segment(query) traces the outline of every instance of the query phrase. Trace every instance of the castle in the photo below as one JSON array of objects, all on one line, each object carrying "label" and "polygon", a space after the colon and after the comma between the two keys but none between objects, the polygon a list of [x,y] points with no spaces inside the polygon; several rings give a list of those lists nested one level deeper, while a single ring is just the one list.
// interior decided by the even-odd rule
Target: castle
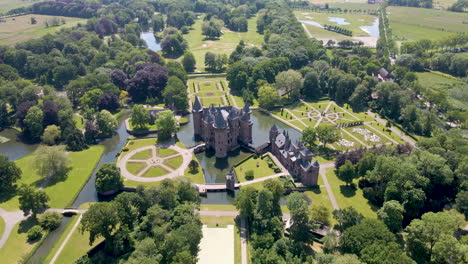
[{"label": "castle", "polygon": [[313,153],[299,140],[292,142],[287,132],[279,133],[278,128],[274,124],[269,132],[270,148],[271,153],[276,156],[286,169],[287,169],[293,174],[299,177],[301,181],[304,185],[311,186],[317,185],[320,166],[318,161],[312,162]]},{"label": "castle", "polygon": [[195,136],[203,138],[207,148],[215,150],[215,156],[218,158],[222,158],[226,157],[228,152],[235,150],[240,147],[240,144],[248,144],[252,142],[252,123],[250,119],[251,110],[249,109],[249,105],[247,104],[241,109],[231,106],[215,107],[212,105],[208,108],[203,108],[197,96],[196,95],[192,110],[193,116],[194,132]]}]

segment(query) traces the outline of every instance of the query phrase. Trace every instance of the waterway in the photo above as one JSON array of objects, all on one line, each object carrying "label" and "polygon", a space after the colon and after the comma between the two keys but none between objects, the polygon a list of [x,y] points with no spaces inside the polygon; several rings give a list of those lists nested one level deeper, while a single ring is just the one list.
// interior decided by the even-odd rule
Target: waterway
[{"label": "waterway", "polygon": [[149,49],[156,52],[161,50],[161,46],[157,39],[156,38],[153,32],[142,32],[140,36],[140,38],[144,40],[146,43]]},{"label": "waterway", "polygon": [[345,21],[346,20],[345,18],[337,17],[328,17],[328,19],[330,22],[334,22],[338,24],[339,25],[350,25],[350,23]]},{"label": "waterway", "polygon": [[9,160],[16,160],[29,154],[33,152],[37,148],[38,144],[26,144],[22,142],[17,140],[19,132],[13,129],[6,129],[0,132],[0,142],[4,142],[0,144],[0,154],[4,154],[8,156]]},{"label": "waterway", "polygon": [[[361,29],[367,33],[371,37],[379,37],[379,21],[376,17],[372,25],[362,26],[360,26],[360,30]],[[339,25],[350,25],[350,23],[346,21],[345,22],[345,18],[337,17],[328,17],[329,21],[337,23]],[[323,27],[320,23],[310,20],[298,20],[302,23],[311,25],[316,27],[323,28]]]},{"label": "waterway", "polygon": [[368,33],[371,37],[379,37],[379,21],[376,17],[372,25],[368,26],[361,26],[360,28],[364,31]]}]

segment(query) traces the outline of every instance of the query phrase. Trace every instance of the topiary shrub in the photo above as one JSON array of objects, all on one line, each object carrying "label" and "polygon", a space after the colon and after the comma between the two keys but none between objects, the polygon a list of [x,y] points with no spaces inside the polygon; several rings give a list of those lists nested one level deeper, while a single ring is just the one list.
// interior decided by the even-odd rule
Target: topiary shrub
[{"label": "topiary shrub", "polygon": [[43,229],[38,225],[34,225],[27,233],[28,242],[29,241],[34,241],[40,239],[42,237],[42,233]]},{"label": "topiary shrub", "polygon": [[248,170],[250,171],[246,171],[245,174],[245,178],[248,182],[249,181],[254,179],[254,171],[252,170]]}]

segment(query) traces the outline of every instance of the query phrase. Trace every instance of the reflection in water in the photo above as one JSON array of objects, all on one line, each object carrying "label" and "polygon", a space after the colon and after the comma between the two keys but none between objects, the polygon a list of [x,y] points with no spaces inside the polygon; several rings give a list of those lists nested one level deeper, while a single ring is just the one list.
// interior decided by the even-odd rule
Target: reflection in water
[{"label": "reflection in water", "polygon": [[314,26],[321,28],[323,28],[323,26],[321,24],[314,21],[308,20],[298,20],[302,23],[308,24]]},{"label": "reflection in water", "polygon": [[368,26],[363,26],[359,27],[364,31],[367,32],[370,36],[375,37],[379,37],[379,21],[376,17],[372,25]]},{"label": "reflection in water", "polygon": [[19,132],[13,129],[6,129],[0,132],[0,138],[3,138],[7,141],[2,144],[0,139],[0,154],[4,154],[7,155],[10,161],[16,160],[29,154],[33,152],[37,148],[38,144],[26,144],[20,141],[16,140],[18,136]]},{"label": "reflection in water", "polygon": [[329,21],[337,23],[339,25],[350,25],[350,23],[345,21],[345,18],[337,17],[328,17],[328,19]]},{"label": "reflection in water", "polygon": [[159,51],[161,50],[161,46],[160,44],[155,37],[154,33],[152,32],[142,32],[140,36],[141,40],[142,38],[146,43],[149,49],[150,49],[155,52]]}]

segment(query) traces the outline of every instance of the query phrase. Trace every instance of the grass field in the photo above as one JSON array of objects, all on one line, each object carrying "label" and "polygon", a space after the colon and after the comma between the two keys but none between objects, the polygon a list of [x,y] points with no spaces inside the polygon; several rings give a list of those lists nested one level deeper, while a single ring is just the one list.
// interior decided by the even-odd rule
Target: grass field
[{"label": "grass field", "polygon": [[136,160],[146,160],[152,156],[152,154],[151,150],[147,150],[149,149],[145,150],[136,153],[129,159]]},{"label": "grass field", "polygon": [[[334,167],[326,170],[326,174],[334,195],[340,208],[344,208],[352,206],[359,212],[368,218],[376,218],[376,214],[372,207],[367,200],[363,196],[362,190],[358,188],[354,189],[350,186],[347,186],[346,183],[338,179],[334,171]],[[357,185],[357,180],[355,180],[355,184]]]},{"label": "grass field", "polygon": [[[0,23],[0,45],[13,45],[18,42],[34,38],[40,37],[49,33],[52,33],[62,28],[68,27],[72,27],[79,23],[86,23],[86,19],[77,18],[61,17],[57,17],[65,20],[65,24],[60,26],[54,27],[45,27],[45,23],[49,18],[49,20],[55,16],[35,15],[26,15],[22,16],[7,18],[5,23]],[[31,17],[35,17],[38,22],[35,24],[31,24]]]},{"label": "grass field", "polygon": [[166,148],[157,148],[157,156],[159,156],[163,157],[172,155],[178,153],[178,152],[172,149]]},{"label": "grass field", "polygon": [[[198,96],[203,107],[208,107],[212,104],[217,105],[215,106],[231,105],[239,107],[243,107],[245,103],[241,97],[234,95],[229,93],[228,83],[225,77],[208,77],[204,78],[199,78],[189,79],[188,83],[189,91],[191,97],[192,103],[195,101],[195,95]],[[254,106],[259,104],[254,100]]]},{"label": "grass field", "polygon": [[167,165],[175,170],[180,167],[183,161],[183,159],[181,155],[175,157],[165,161],[165,162]]},{"label": "grass field", "polygon": [[2,236],[5,228],[5,223],[3,218],[1,216],[0,219],[0,237]]},{"label": "grass field", "polygon": [[[69,157],[71,161],[72,170],[68,174],[65,180],[56,182],[52,179],[44,190],[50,198],[49,205],[52,208],[63,208],[70,204],[74,199],[88,179],[98,162],[104,150],[104,146],[100,145],[92,146],[88,149],[80,152],[70,152]],[[19,181],[19,184],[27,184],[39,187],[44,179],[37,174],[34,168],[34,161],[35,155],[33,154],[24,157],[14,162],[22,169],[22,177]],[[14,197],[8,201],[0,204],[3,209],[12,211],[14,210],[18,210],[19,206],[18,197]]]},{"label": "grass field", "polygon": [[162,176],[167,174],[168,172],[162,168],[158,166],[148,169],[141,177],[157,177]]},{"label": "grass field", "polygon": [[[193,183],[204,184],[205,182],[203,171],[201,167],[197,167],[199,168],[194,172],[191,171],[190,168],[186,168],[184,175]],[[196,157],[192,152],[192,159],[197,161],[198,162]]]},{"label": "grass field", "polygon": [[5,12],[10,10],[13,9],[30,5],[43,1],[44,0],[0,0],[0,12]]},{"label": "grass field", "polygon": [[144,163],[136,163],[128,162],[126,165],[127,170],[134,175],[136,175],[146,167],[146,164]]},{"label": "grass field", "polygon": [[[294,13],[299,20],[309,20],[314,21],[322,25],[322,26],[326,24],[329,25],[338,26],[352,31],[354,36],[368,36],[369,34],[362,30],[360,26],[371,26],[376,18],[375,16],[360,14],[346,14],[342,13],[338,14],[334,14],[311,12],[295,11]],[[335,17],[344,18],[349,25],[340,25],[337,23],[329,20],[330,17]],[[333,33],[334,34],[326,34],[329,35],[340,35],[346,38],[346,36],[313,26],[310,27],[319,29],[315,30],[311,34],[320,34],[319,30],[321,31]]]},{"label": "grass field", "polygon": [[234,170],[237,176],[239,182],[243,182],[247,181],[245,178],[245,173],[248,171],[253,170],[254,172],[254,179],[257,179],[276,174],[273,169],[269,168],[266,160],[270,157],[266,157],[263,159],[260,158],[254,159],[253,156],[238,166],[235,167]]},{"label": "grass field", "polygon": [[388,15],[393,34],[396,40],[412,40],[429,39],[434,40],[441,39],[455,33],[468,33],[468,26],[462,22],[467,20],[466,14],[461,13],[422,8],[400,7],[391,6],[387,8]]},{"label": "grass field", "polygon": [[234,217],[232,216],[213,216],[201,215],[200,217],[203,224],[208,226],[209,227],[225,227],[228,225],[234,225],[235,223]]},{"label": "grass field", "polygon": [[222,28],[224,33],[219,40],[205,40],[203,35],[201,33],[202,19],[197,20],[189,34],[183,36],[188,41],[191,52],[194,54],[196,61],[196,71],[203,72],[205,71],[204,58],[206,52],[211,52],[219,54],[225,54],[229,55],[234,50],[238,43],[242,40],[248,44],[260,46],[263,41],[263,36],[256,32],[256,22],[257,18],[254,17],[248,20],[248,32],[233,32],[226,28]]},{"label": "grass field", "polygon": [[127,148],[128,146],[128,152],[135,150],[139,148],[156,144],[156,138],[145,138],[147,139],[142,139],[130,140],[126,145]]}]

